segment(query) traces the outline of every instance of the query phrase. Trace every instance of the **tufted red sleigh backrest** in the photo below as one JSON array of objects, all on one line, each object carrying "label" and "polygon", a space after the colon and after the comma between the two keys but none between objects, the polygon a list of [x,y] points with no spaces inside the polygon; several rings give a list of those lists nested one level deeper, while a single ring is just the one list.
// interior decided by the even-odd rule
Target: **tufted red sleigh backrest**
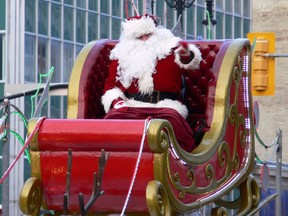
[{"label": "tufted red sleigh backrest", "polygon": [[[109,57],[110,52],[118,41],[110,40],[100,40],[98,41],[92,41],[83,48],[77,59],[69,82],[68,101],[68,118],[98,119],[103,117],[105,113],[101,104],[101,98],[105,80],[108,75],[110,62]],[[221,58],[218,53],[225,41],[221,40],[215,41],[186,41],[189,43],[194,43],[201,51],[203,60],[201,61],[199,69],[191,71],[188,71],[184,74],[186,86],[185,102],[189,111],[189,115],[187,119],[192,128],[198,127],[200,121],[204,121],[205,127],[209,129],[209,124],[213,114],[214,99],[215,87],[219,70],[214,63],[216,58]],[[77,100],[77,113],[73,116],[69,111],[75,104],[71,98],[76,96],[71,93],[72,88],[78,88],[78,98],[74,98]],[[80,69],[76,66],[77,62],[81,65]],[[75,74],[78,74],[80,80],[77,80]]]}]

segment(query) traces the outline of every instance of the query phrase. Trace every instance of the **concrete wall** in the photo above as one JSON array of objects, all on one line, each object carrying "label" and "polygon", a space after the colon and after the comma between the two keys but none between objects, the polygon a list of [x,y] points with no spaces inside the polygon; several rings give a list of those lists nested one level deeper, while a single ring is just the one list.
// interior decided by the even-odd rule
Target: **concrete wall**
[{"label": "concrete wall", "polygon": [[[276,87],[275,92],[275,96],[254,97],[254,101],[258,102],[260,109],[260,119],[258,131],[259,135],[266,145],[270,145],[275,137],[278,129],[282,129],[283,162],[288,163],[288,58],[276,58],[275,63],[276,67],[275,82]],[[275,32],[276,36],[276,49],[275,53],[280,54],[288,54],[288,0],[271,0],[267,1],[259,0],[252,0],[252,21],[251,32]],[[266,160],[271,158],[273,148],[269,148],[268,152],[261,146],[256,139],[256,152],[261,160]],[[275,157],[273,159],[275,162]]]}]

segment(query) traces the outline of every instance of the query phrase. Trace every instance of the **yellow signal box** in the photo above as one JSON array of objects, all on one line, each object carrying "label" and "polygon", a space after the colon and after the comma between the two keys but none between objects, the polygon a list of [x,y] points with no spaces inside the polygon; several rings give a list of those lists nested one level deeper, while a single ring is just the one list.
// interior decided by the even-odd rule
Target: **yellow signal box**
[{"label": "yellow signal box", "polygon": [[273,96],[275,93],[275,61],[274,57],[269,55],[275,52],[275,32],[259,32],[257,33],[248,33],[247,37],[250,41],[252,46],[252,92],[253,96]]}]

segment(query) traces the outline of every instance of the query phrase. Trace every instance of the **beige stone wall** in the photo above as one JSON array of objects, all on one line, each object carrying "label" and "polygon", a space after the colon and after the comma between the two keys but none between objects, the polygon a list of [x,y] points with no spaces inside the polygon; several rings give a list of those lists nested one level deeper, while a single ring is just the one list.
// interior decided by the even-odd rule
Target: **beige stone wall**
[{"label": "beige stone wall", "polygon": [[[275,73],[276,83],[275,96],[255,97],[253,99],[258,102],[260,109],[260,119],[258,131],[259,135],[266,145],[270,145],[274,139],[278,130],[281,129],[283,137],[282,141],[283,149],[282,154],[283,158],[283,162],[288,163],[288,58],[276,58],[275,62],[276,68]],[[276,49],[275,53],[280,54],[288,54],[288,0],[271,0],[267,1],[259,0],[252,0],[252,21],[251,32],[275,32],[276,36]],[[272,149],[265,150],[256,139],[256,152],[262,160],[267,160],[267,155],[270,157]],[[275,157],[273,159],[275,162]]]}]

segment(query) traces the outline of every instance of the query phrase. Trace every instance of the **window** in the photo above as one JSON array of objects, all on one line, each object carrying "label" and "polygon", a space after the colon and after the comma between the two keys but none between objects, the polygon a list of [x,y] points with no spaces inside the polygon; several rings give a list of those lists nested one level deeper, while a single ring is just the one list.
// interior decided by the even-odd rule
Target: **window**
[{"label": "window", "polygon": [[74,0],[64,0],[64,4],[73,5],[74,5]]},{"label": "window", "polygon": [[[194,5],[190,7],[192,8],[187,9],[187,21],[186,19],[187,25],[186,23],[187,27],[187,39],[193,39],[195,38],[194,27],[195,27],[194,22],[195,6]],[[188,36],[189,34],[189,38]]]},{"label": "window", "polygon": [[218,10],[223,11],[223,0],[216,0],[216,5],[215,3],[216,7],[214,7]]},{"label": "window", "polygon": [[88,6],[89,10],[98,11],[98,0],[89,0],[89,2]]},{"label": "window", "polygon": [[29,32],[35,32],[35,0],[26,0],[25,3],[25,30]]},{"label": "window", "polygon": [[86,41],[86,24],[85,15],[85,11],[78,9],[76,11],[76,41],[81,43],[85,43]]},{"label": "window", "polygon": [[28,82],[35,82],[35,44],[35,37],[30,35],[26,35],[25,38],[25,70],[25,81]]},{"label": "window", "polygon": [[4,54],[5,50],[4,45],[5,45],[4,34],[0,34],[0,80],[3,80],[4,78],[4,71],[5,53]]},{"label": "window", "polygon": [[6,12],[5,7],[6,9],[6,0],[0,0],[0,30],[5,30],[6,22]]},{"label": "window", "polygon": [[104,13],[109,14],[109,1],[105,0],[107,1],[102,1],[104,0],[100,1],[100,7],[101,13]]},{"label": "window", "polygon": [[74,19],[73,8],[71,7],[64,7],[64,39],[67,40],[73,41],[74,39],[74,32],[73,34],[74,25],[73,23]]},{"label": "window", "polygon": [[250,20],[246,19],[244,19],[243,22],[243,37],[247,37],[247,35],[250,31]]},{"label": "window", "polygon": [[241,18],[239,17],[235,17],[234,20],[234,38],[241,38],[242,36],[241,32],[242,32]]},{"label": "window", "polygon": [[224,27],[223,26],[223,20],[224,14],[219,12],[216,12],[216,22],[217,20],[216,29],[216,39],[222,39],[224,38],[223,31]]},{"label": "window", "polygon": [[64,44],[63,53],[63,80],[64,82],[68,82],[69,80],[73,65],[74,61],[74,48],[73,44],[67,43]]},{"label": "window", "polygon": [[203,39],[204,35],[204,25],[202,23],[203,20],[207,18],[205,18],[206,16],[206,14],[204,14],[205,12],[204,8],[200,7],[197,7],[197,21],[198,19],[197,26],[197,38],[199,39]]},{"label": "window", "polygon": [[61,9],[59,4],[51,4],[51,36],[53,37],[60,38],[61,36]]},{"label": "window", "polygon": [[100,18],[100,24],[101,22],[100,29],[100,37],[101,39],[105,39],[109,38],[109,31],[110,27],[109,22],[109,17],[106,15],[101,15]]},{"label": "window", "polygon": [[234,38],[232,36],[232,23],[233,19],[232,15],[226,15],[225,18],[225,37],[226,39],[230,39]]},{"label": "window", "polygon": [[226,0],[225,3],[225,8],[226,12],[228,12],[232,13],[233,12],[232,9],[232,3],[234,3],[230,0]]},{"label": "window", "polygon": [[53,65],[54,69],[54,72],[52,76],[52,82],[61,82],[61,48],[61,42],[59,41],[52,40],[51,43],[51,68]]},{"label": "window", "polygon": [[112,35],[111,39],[119,39],[121,32],[121,20],[117,18],[113,18],[112,21],[112,26],[113,28]]},{"label": "window", "polygon": [[46,35],[47,37],[48,33],[48,3],[45,1],[39,1],[38,4],[38,30],[39,34]]},{"label": "window", "polygon": [[50,112],[51,119],[52,118],[61,118],[61,97],[59,96],[50,96],[51,114]]},{"label": "window", "polygon": [[243,0],[243,15],[246,17],[250,18],[250,11],[251,5],[250,4],[250,0]]},{"label": "window", "polygon": [[86,1],[80,0],[76,0],[76,6],[84,9],[86,8]]},{"label": "window", "polygon": [[47,44],[48,40],[45,38],[40,38],[39,36],[38,41],[38,74],[44,74],[48,73],[48,65],[47,61],[48,57],[48,49]]},{"label": "window", "polygon": [[89,12],[88,17],[88,41],[91,41],[97,39],[98,31],[98,16],[97,14],[93,12]]},{"label": "window", "polygon": [[241,0],[234,0],[234,13],[237,15],[241,15]]},{"label": "window", "polygon": [[112,15],[115,16],[121,17],[121,1],[117,0],[112,0]]}]

